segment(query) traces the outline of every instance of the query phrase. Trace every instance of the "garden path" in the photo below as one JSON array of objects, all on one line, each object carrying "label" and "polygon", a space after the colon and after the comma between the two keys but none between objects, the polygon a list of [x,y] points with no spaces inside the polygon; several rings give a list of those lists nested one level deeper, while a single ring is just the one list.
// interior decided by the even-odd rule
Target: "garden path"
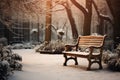
[{"label": "garden path", "polygon": [[96,64],[92,65],[93,70],[89,71],[87,71],[85,70],[87,66],[87,64],[88,64],[86,59],[83,59],[79,58],[79,65],[77,66],[71,65],[75,63],[73,61],[69,61],[69,66],[64,66],[62,65],[64,61],[64,58],[62,54],[54,54],[56,55],[50,54],[44,54],[36,53],[34,49],[20,49],[18,50],[14,50],[14,52],[20,54],[22,56],[23,60],[21,63],[23,64],[23,71],[14,71],[14,74],[10,76],[8,80],[120,80],[120,73],[118,72],[112,72],[106,69],[106,65],[104,63],[103,65],[103,69],[101,70],[96,70],[97,67],[98,69],[98,65]]}]

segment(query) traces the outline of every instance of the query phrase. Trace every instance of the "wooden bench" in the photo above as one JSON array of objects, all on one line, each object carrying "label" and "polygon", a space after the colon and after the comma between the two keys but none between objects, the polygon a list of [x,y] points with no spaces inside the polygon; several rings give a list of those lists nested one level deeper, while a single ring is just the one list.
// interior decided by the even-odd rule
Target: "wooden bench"
[{"label": "wooden bench", "polygon": [[62,52],[64,56],[65,60],[64,64],[62,65],[67,66],[67,61],[71,59],[75,60],[75,65],[78,65],[77,57],[86,58],[88,61],[88,65],[87,70],[90,70],[91,69],[91,65],[94,63],[98,63],[99,65],[99,69],[102,69],[102,62],[101,64],[102,59],[101,61],[102,57],[103,46],[105,39],[105,35],[103,36],[79,36],[77,43],[78,44],[72,45],[65,45],[65,51]]}]

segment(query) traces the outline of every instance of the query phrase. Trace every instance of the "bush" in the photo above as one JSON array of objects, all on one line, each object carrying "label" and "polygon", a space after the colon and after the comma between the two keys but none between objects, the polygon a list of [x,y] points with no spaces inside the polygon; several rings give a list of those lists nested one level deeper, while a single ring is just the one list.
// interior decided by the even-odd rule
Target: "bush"
[{"label": "bush", "polygon": [[3,44],[3,46],[7,46],[8,45],[7,38],[3,37],[1,38],[0,39],[0,44]]},{"label": "bush", "polygon": [[115,49],[114,52],[112,52],[108,51],[104,52],[103,57],[103,62],[107,64],[109,70],[116,71],[120,71],[120,49]]},{"label": "bush", "polygon": [[37,51],[44,52],[55,53],[53,54],[58,54],[62,53],[63,49],[64,51],[64,46],[65,46],[63,42],[55,41],[53,42],[48,43],[50,44],[44,44],[46,43],[41,44],[38,49],[35,50]]}]

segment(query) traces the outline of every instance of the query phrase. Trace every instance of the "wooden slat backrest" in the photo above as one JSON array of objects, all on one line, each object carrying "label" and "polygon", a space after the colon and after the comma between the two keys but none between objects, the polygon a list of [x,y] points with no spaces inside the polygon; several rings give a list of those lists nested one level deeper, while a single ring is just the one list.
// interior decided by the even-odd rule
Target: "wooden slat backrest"
[{"label": "wooden slat backrest", "polygon": [[97,47],[102,46],[103,46],[104,41],[105,37],[106,36],[80,36],[78,39],[78,46],[87,46],[85,47],[93,46],[99,46]]}]

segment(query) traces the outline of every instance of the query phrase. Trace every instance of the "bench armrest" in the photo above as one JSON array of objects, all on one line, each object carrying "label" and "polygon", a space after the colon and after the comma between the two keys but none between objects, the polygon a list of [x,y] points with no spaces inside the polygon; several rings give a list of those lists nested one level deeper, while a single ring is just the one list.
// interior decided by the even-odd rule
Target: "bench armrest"
[{"label": "bench armrest", "polygon": [[94,55],[92,54],[96,48],[97,49],[99,50],[97,53],[99,52],[100,55],[102,55],[102,49],[103,51],[102,46],[91,46],[89,47],[88,47],[90,51],[90,55]]},{"label": "bench armrest", "polygon": [[69,45],[71,44],[67,44],[66,46],[65,44],[65,51],[72,51],[73,49],[77,50],[77,45],[73,44]]},{"label": "bench armrest", "polygon": [[89,46],[89,48],[95,48],[98,49],[103,47],[101,46]]}]

